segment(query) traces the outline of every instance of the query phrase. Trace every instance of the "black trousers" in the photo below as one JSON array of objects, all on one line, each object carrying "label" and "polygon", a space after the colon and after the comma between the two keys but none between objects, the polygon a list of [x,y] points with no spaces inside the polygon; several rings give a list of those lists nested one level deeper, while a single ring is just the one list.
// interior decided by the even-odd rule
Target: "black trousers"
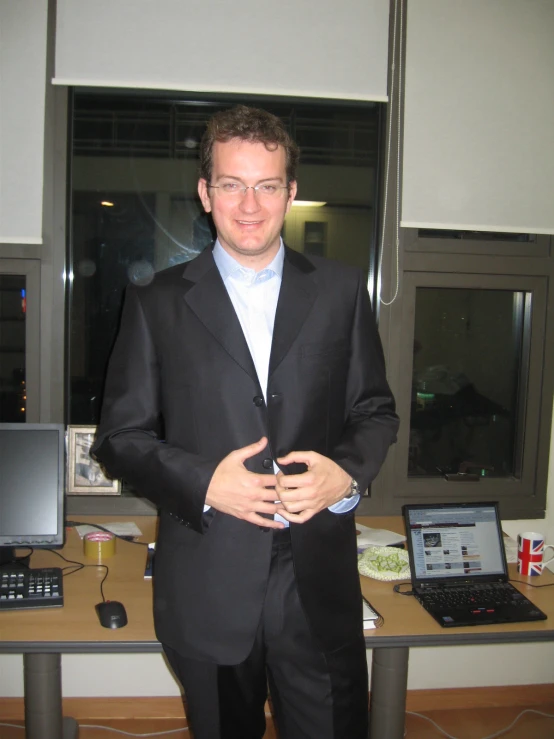
[{"label": "black trousers", "polygon": [[271,567],[264,609],[252,651],[244,663],[234,666],[226,666],[186,659],[164,644],[164,650],[172,668],[183,686],[187,704],[187,715],[196,739],[262,739],[265,731],[264,703],[269,689],[280,739],[368,739],[368,677],[364,636],[333,653],[323,653],[313,637],[302,609],[296,587],[289,533],[285,531],[274,533]]}]

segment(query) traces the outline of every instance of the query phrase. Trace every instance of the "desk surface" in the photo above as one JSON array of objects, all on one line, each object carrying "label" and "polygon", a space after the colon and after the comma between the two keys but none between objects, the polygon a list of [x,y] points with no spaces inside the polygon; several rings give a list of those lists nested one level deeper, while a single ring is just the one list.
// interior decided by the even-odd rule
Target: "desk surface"
[{"label": "desk surface", "polygon": [[[4,652],[127,652],[159,652],[162,648],[155,638],[152,610],[152,581],[143,579],[147,548],[119,539],[116,543],[116,554],[104,562],[110,569],[103,587],[105,600],[116,600],[124,603],[129,621],[125,627],[113,630],[100,626],[94,606],[101,601],[100,583],[105,574],[103,567],[87,567],[64,578],[64,607],[50,609],[10,611],[0,612],[0,649]],[[75,529],[68,529],[65,548],[60,552],[67,558],[86,564],[94,564],[94,560],[85,557],[82,542]],[[53,566],[64,567],[69,565],[53,553],[36,549],[31,561],[34,567]],[[143,534],[140,540],[146,542],[155,540],[156,517],[137,517],[136,522]],[[79,517],[83,522],[103,524],[109,522],[130,520],[129,516]]]},{"label": "desk surface", "polygon": [[[394,583],[378,581],[362,576],[361,580],[363,593],[384,618],[384,626],[366,633],[366,643],[369,648],[392,646],[446,646],[459,644],[504,643],[523,641],[554,641],[554,575],[546,570],[540,577],[524,578],[519,576],[514,565],[509,565],[510,578],[542,585],[552,583],[553,587],[537,588],[517,582],[513,585],[548,615],[547,620],[538,622],[450,628],[442,628],[413,597],[403,596],[393,591]],[[404,533],[402,517],[359,517],[360,524]]]},{"label": "desk surface", "polygon": [[[64,578],[65,604],[63,608],[0,612],[0,651],[16,653],[27,652],[96,652],[159,652],[162,648],[155,638],[152,613],[152,582],[143,577],[147,549],[118,539],[116,555],[107,561],[110,573],[103,586],[106,599],[122,601],[127,611],[129,622],[125,628],[113,630],[100,627],[94,606],[101,600],[100,584],[106,570],[99,567],[89,567]],[[393,593],[393,584],[361,577],[363,593],[385,619],[381,628],[366,632],[366,643],[369,648],[415,646],[444,646],[460,644],[499,643],[554,640],[554,587],[538,589],[517,583],[517,587],[549,616],[547,621],[506,625],[463,627],[448,629],[441,628],[414,598]],[[88,564],[93,563],[84,556],[82,543],[74,529],[70,529],[63,553],[67,558]],[[403,523],[400,517],[360,517],[360,524],[402,532]],[[66,566],[64,562],[52,552],[36,551],[32,560],[34,566]],[[146,542],[155,540],[155,517],[140,517],[135,520],[143,532],[142,540]],[[546,572],[538,578],[529,578],[535,584],[554,583],[554,574]],[[93,517],[98,524],[130,517]],[[514,565],[510,565],[510,575],[519,580]],[[82,519],[92,522],[92,517]]]}]

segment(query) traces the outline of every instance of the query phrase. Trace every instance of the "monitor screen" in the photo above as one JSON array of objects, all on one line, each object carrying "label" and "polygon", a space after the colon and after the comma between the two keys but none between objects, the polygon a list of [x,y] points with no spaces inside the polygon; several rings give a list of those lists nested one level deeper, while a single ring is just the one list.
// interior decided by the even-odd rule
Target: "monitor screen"
[{"label": "monitor screen", "polygon": [[53,547],[62,546],[64,541],[64,518],[63,511],[65,484],[65,430],[62,424],[0,423],[0,547],[4,550],[2,558],[6,559],[4,548],[27,547]]}]

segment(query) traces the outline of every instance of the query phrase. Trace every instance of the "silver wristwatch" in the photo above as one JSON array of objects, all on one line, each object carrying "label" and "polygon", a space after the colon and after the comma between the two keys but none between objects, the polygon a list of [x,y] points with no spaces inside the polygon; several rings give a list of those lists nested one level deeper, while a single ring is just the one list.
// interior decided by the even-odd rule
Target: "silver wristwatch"
[{"label": "silver wristwatch", "polygon": [[355,496],[356,495],[360,495],[360,487],[356,480],[352,479],[349,491],[345,497],[345,499],[349,499]]}]

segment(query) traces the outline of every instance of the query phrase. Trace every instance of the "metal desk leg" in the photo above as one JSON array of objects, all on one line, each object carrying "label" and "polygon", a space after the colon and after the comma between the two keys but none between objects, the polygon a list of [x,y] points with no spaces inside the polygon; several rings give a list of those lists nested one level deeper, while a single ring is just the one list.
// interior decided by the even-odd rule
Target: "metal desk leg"
[{"label": "metal desk leg", "polygon": [[404,738],[406,697],[408,670],[409,648],[389,648],[373,648],[372,656],[370,711],[370,739],[400,739]]},{"label": "metal desk leg", "polygon": [[55,653],[33,654],[24,654],[24,679],[26,739],[78,739],[78,726],[75,720],[71,718],[63,718],[62,709],[61,682],[61,656]]}]

